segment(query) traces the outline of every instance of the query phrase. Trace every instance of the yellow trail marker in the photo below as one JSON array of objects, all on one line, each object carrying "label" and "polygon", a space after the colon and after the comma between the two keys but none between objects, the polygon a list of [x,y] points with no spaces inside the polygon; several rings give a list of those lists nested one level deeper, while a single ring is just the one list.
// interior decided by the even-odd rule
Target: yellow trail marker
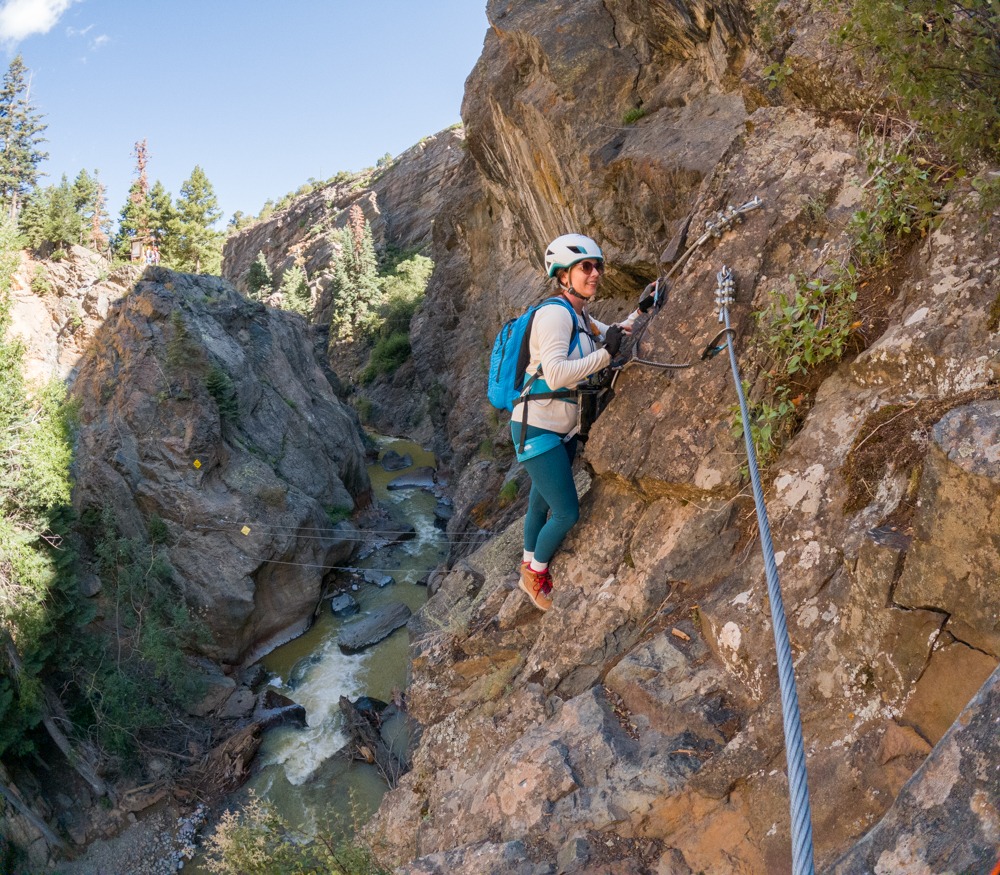
[{"label": "yellow trail marker", "polygon": [[200,469],[201,465],[201,464],[200,460],[196,459],[193,464],[193,465],[196,469]]},{"label": "yellow trail marker", "polygon": [[245,536],[249,534],[251,530],[248,526],[244,526],[241,530],[242,534],[245,535]]}]

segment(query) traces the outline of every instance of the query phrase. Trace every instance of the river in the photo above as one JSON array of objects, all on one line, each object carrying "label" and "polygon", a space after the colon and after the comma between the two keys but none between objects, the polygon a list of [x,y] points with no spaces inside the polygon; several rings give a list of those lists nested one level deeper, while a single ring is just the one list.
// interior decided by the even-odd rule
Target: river
[{"label": "river", "polygon": [[[335,755],[347,742],[338,705],[341,695],[353,700],[364,695],[387,702],[407,685],[408,637],[405,627],[360,654],[343,654],[335,641],[341,627],[358,617],[335,618],[326,602],[310,631],[275,650],[262,660],[274,687],[307,709],[307,728],[278,728],[266,732],[258,758],[258,767],[250,781],[229,800],[230,807],[239,808],[249,791],[269,801],[289,824],[309,835],[346,835],[371,816],[388,787],[374,766]],[[412,459],[412,467],[389,472],[377,461],[368,468],[375,499],[389,511],[395,530],[413,526],[417,537],[380,550],[365,559],[353,561],[354,567],[376,569],[391,575],[395,582],[385,587],[364,584],[354,593],[362,612],[392,601],[403,601],[416,613],[426,600],[426,587],[417,583],[447,555],[447,537],[435,524],[436,497],[425,489],[388,490],[387,485],[394,478],[420,467],[436,465],[433,454],[406,440],[373,436],[379,445],[379,456],[390,450]],[[184,870],[190,872],[204,872],[197,859]]]}]

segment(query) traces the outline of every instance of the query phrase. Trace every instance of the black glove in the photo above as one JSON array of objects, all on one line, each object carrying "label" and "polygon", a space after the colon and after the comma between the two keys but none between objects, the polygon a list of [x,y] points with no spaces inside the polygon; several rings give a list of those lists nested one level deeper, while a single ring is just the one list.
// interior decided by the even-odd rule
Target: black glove
[{"label": "black glove", "polygon": [[639,311],[644,314],[648,312],[654,305],[656,298],[656,294],[658,287],[658,282],[654,282],[647,285],[643,291],[643,296],[640,301],[638,307]]},{"label": "black glove", "polygon": [[623,329],[618,325],[613,325],[605,332],[605,348],[613,358],[618,352],[621,346],[623,335]]}]

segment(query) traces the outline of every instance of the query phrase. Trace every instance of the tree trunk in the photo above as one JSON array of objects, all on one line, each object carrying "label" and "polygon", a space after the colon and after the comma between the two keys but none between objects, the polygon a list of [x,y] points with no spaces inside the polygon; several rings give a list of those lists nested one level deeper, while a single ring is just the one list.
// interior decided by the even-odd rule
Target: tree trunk
[{"label": "tree trunk", "polygon": [[51,848],[56,848],[66,854],[69,850],[67,843],[54,833],[44,820],[38,815],[6,784],[0,781],[0,796],[37,829]]},{"label": "tree trunk", "polygon": [[[76,771],[90,786],[97,795],[102,797],[111,795],[108,785],[100,778],[86,753],[74,748],[71,742],[57,724],[57,720],[66,724],[70,722],[57,696],[43,685],[44,704],[42,710],[42,721],[51,738]],[[8,631],[0,629],[0,636],[7,659],[15,675],[20,674],[24,668],[15,644]]]}]

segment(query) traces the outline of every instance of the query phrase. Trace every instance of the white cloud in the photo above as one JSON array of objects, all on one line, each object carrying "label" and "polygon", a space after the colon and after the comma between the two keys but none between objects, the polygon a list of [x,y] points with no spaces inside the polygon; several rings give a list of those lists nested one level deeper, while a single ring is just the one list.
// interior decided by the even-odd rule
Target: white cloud
[{"label": "white cloud", "polygon": [[16,43],[32,35],[47,33],[58,21],[61,16],[76,0],[5,0],[0,8],[0,41],[8,43]]}]

